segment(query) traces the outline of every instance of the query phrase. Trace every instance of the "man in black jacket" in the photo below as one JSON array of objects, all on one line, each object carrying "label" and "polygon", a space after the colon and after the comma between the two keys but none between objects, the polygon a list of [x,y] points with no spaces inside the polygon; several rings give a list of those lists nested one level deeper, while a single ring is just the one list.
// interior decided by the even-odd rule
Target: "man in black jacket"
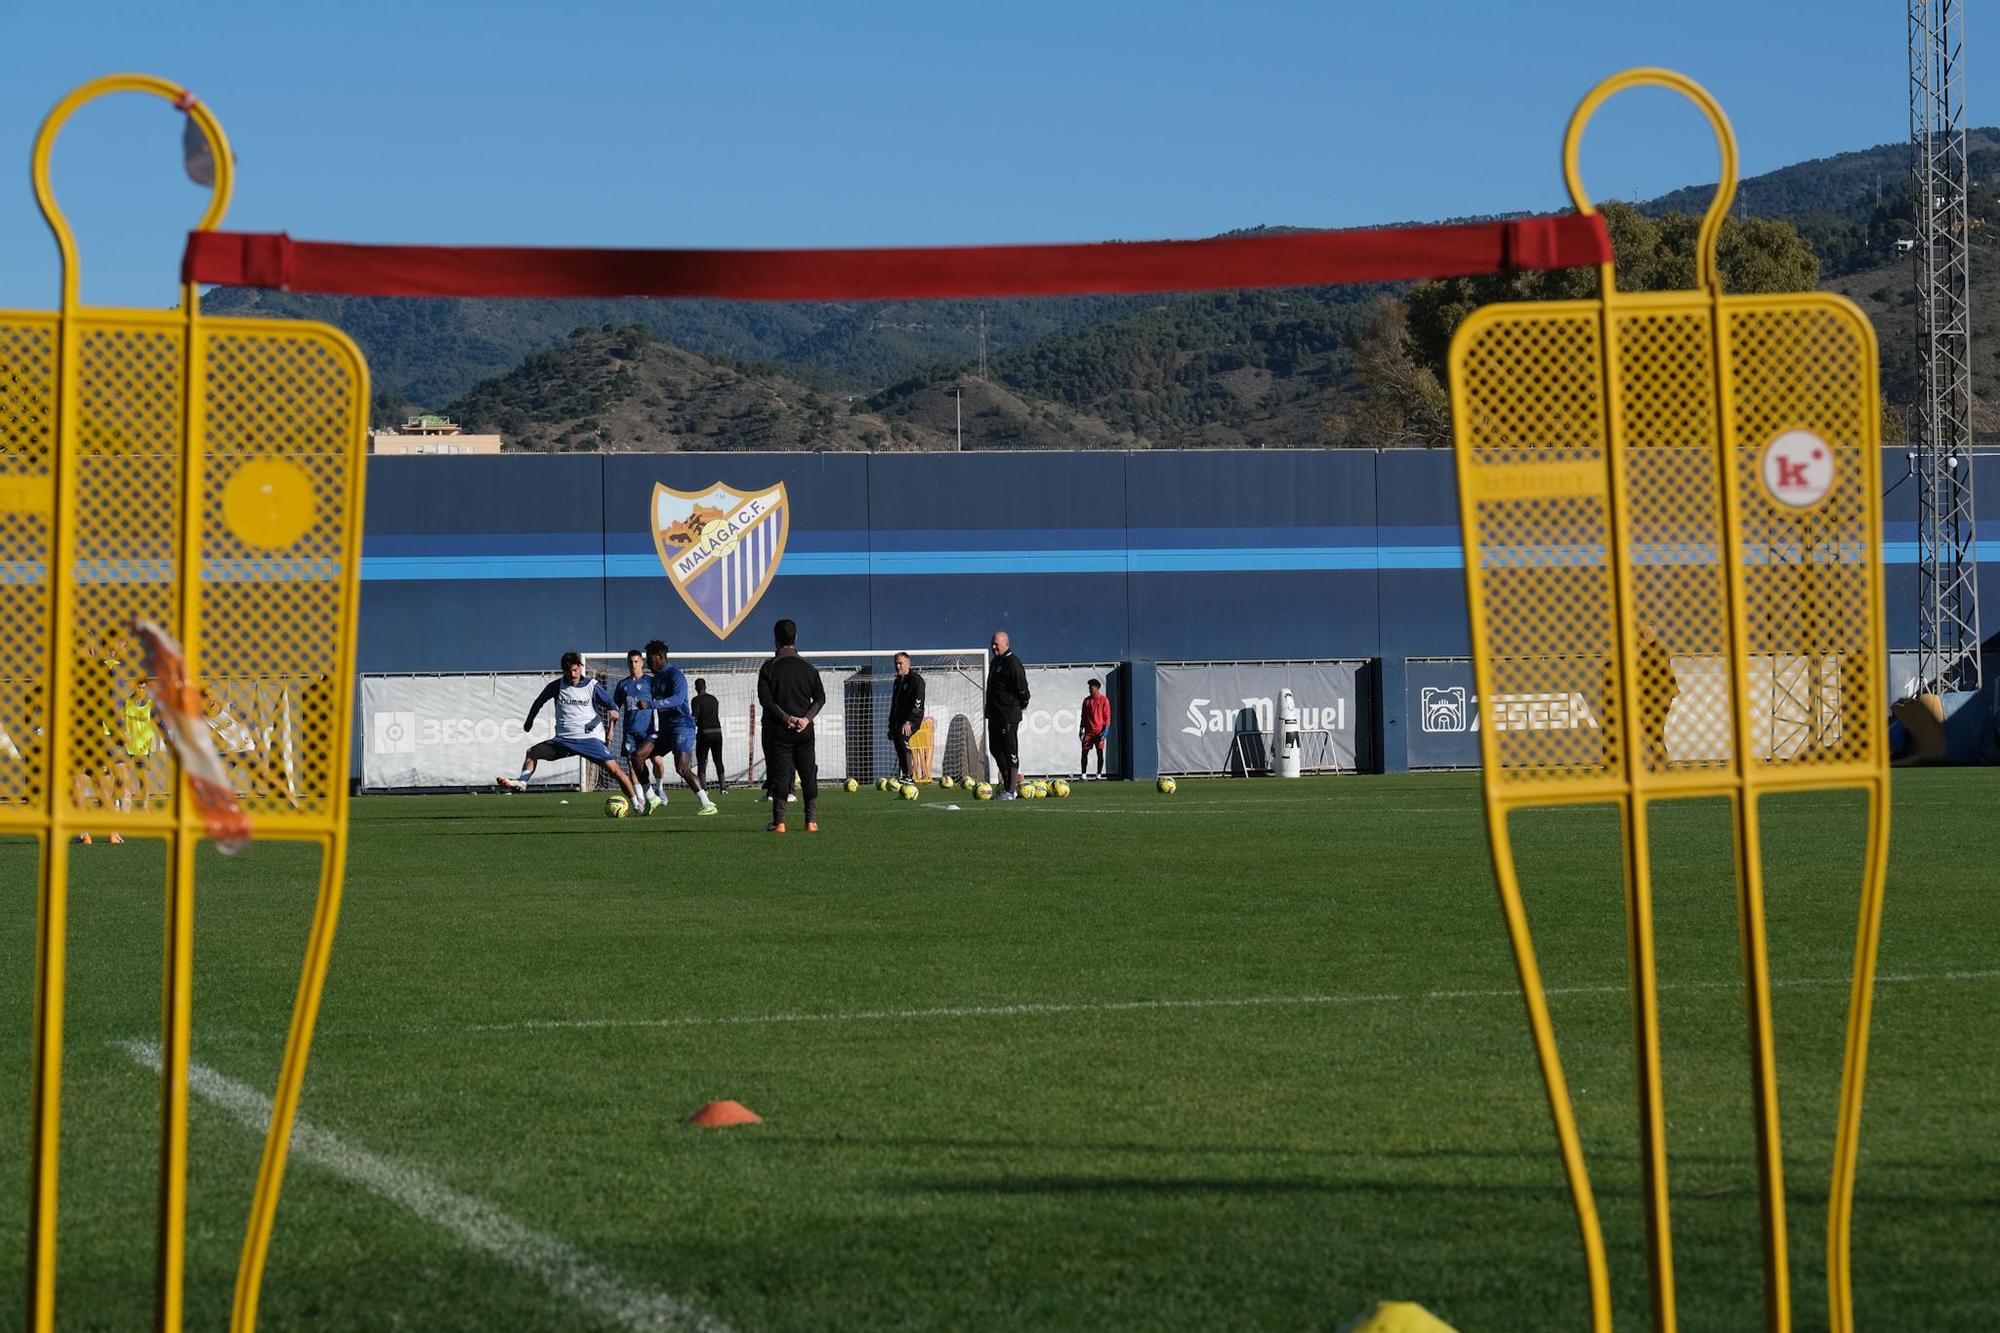
[{"label": "man in black jacket", "polygon": [[888,733],[897,757],[899,776],[906,781],[914,781],[915,773],[908,739],[922,726],[925,714],[925,683],[921,674],[913,669],[909,655],[900,651],[894,658],[895,675],[889,711]]},{"label": "man in black jacket", "polygon": [[826,704],[825,690],[818,670],[796,652],[796,623],[783,618],[774,625],[775,655],[759,668],[758,691],[763,746],[771,784],[773,813],[768,832],[785,833],[785,808],[791,797],[795,773],[802,785],[806,832],[817,832],[817,774],[814,720]]},{"label": "man in black jacket", "polygon": [[1003,788],[999,799],[1016,799],[1020,782],[1018,734],[1023,712],[1030,698],[1024,666],[1011,650],[1010,635],[1005,631],[995,631],[990,644],[991,662],[987,681],[984,712],[988,723],[988,744]]},{"label": "man in black jacket", "polygon": [[697,776],[705,781],[708,759],[713,758],[716,777],[711,787],[718,794],[725,790],[723,759],[723,731],[717,697],[709,693],[705,678],[694,681],[694,693],[689,702],[696,729],[695,769]]}]

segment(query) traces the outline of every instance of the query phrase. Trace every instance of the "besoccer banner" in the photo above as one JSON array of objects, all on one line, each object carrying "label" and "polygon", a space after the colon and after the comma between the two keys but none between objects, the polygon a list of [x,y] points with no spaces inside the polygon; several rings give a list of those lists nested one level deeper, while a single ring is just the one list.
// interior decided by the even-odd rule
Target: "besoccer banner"
[{"label": "besoccer banner", "polygon": [[1301,662],[1295,663],[1162,665],[1158,668],[1157,723],[1159,770],[1164,773],[1262,773],[1272,762],[1272,742],[1282,690],[1291,689],[1301,718],[1303,768],[1320,771],[1355,771],[1356,763],[1357,664],[1345,662]]},{"label": "besoccer banner", "polygon": [[[1043,667],[1027,666],[1032,701],[1024,713],[1019,734],[1021,772],[1031,776],[1076,776],[1082,755],[1078,730],[1089,679],[1102,680],[1107,697],[1113,694],[1114,668],[1109,666]],[[1115,776],[1121,773],[1118,752],[1121,738],[1115,734],[1118,714],[1115,699],[1113,705],[1113,734],[1106,738],[1105,773]],[[1090,771],[1097,772],[1097,761],[1093,758]]]},{"label": "besoccer banner", "polygon": [[[543,707],[533,733],[522,732],[521,723],[551,675],[543,674],[436,676],[362,676],[362,787],[373,790],[490,787],[498,775],[515,775],[529,746],[554,734],[554,707]],[[540,763],[532,780],[534,786],[577,788],[581,777],[581,759]]]}]

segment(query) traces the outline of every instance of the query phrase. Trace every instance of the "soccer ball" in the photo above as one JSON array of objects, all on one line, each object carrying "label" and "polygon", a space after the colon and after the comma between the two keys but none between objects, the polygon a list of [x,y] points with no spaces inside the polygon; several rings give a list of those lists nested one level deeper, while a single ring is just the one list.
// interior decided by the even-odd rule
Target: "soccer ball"
[{"label": "soccer ball", "polygon": [[850,777],[845,780],[844,786],[844,790],[850,793],[856,792],[859,788],[859,784],[857,778]]},{"label": "soccer ball", "polygon": [[1019,795],[1026,799],[1038,799],[1044,794],[1039,785],[1031,782],[1026,782],[1021,785]]},{"label": "soccer ball", "polygon": [[1162,776],[1157,781],[1157,789],[1161,794],[1172,795],[1177,789],[1177,784],[1174,778],[1167,776]]},{"label": "soccer ball", "polygon": [[940,787],[944,790],[953,790],[956,786],[955,780],[951,777],[947,775],[940,779]]},{"label": "soccer ball", "polygon": [[1065,780],[1057,779],[1052,788],[1053,795],[1059,798],[1067,798],[1071,793],[1070,784]]},{"label": "soccer ball", "polygon": [[612,795],[605,802],[605,813],[609,818],[620,819],[627,817],[630,812],[630,805],[626,797],[622,795]]},{"label": "soccer ball", "polygon": [[877,780],[876,786],[878,791],[888,791],[890,784],[890,780],[886,777],[882,777]]},{"label": "soccer ball", "polygon": [[918,800],[919,796],[919,788],[913,783],[904,785],[901,789],[901,799],[908,801]]},{"label": "soccer ball", "polygon": [[977,784],[975,791],[975,800],[991,800],[993,796],[993,790],[990,784],[982,782]]}]

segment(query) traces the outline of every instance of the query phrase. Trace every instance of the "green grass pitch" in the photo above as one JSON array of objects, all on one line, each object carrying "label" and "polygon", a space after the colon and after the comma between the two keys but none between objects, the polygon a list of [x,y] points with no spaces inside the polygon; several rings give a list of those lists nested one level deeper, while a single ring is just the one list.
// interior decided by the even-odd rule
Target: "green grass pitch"
[{"label": "green grass pitch", "polygon": [[[685,794],[659,816],[613,823],[583,796],[379,798],[356,803],[347,900],[301,1115],[313,1129],[288,1178],[262,1307],[264,1329],[636,1329],[698,1324],[741,1330],[1334,1328],[1379,1298],[1415,1298],[1465,1331],[1585,1327],[1581,1256],[1490,877],[1475,777],[1184,783],[1171,799],[1138,784],[1082,785],[1069,801],[982,805],[932,789],[917,803],[830,791],[819,836],[766,837],[751,793],[725,795],[723,817],[697,821]],[[1993,1329],[2000,1108],[1991,1034],[2000,1029],[1999,772],[1900,774],[1855,1230],[1863,1328]],[[156,1085],[133,1052],[158,1029],[161,852],[157,843],[79,849],[72,909],[61,1303],[64,1328],[140,1328],[150,1307]],[[1700,803],[1656,808],[1654,828],[1678,1284],[1683,1328],[1761,1327],[1758,1217],[1725,809]],[[258,1146],[239,1092],[272,1084],[309,908],[309,857],[279,845],[201,865],[194,1053],[206,1076],[192,1111],[189,1328],[222,1327]],[[1615,823],[1600,808],[1519,815],[1524,882],[1607,1232],[1621,1328],[1645,1326],[1645,1296]],[[1765,820],[1797,1327],[1824,1326],[1824,1203],[1861,850],[1859,796],[1768,801]],[[4,1075],[0,1090],[0,1272],[22,1272],[33,931],[32,848],[1,843]],[[710,1098],[736,1098],[764,1116],[761,1127],[696,1131],[680,1121]]]}]

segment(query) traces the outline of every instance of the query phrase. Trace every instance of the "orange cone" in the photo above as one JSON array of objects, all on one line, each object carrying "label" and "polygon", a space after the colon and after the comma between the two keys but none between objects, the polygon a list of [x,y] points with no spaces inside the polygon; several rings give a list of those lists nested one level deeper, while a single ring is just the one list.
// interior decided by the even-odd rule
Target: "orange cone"
[{"label": "orange cone", "polygon": [[734,1100],[709,1101],[687,1118],[686,1123],[692,1126],[705,1127],[724,1127],[762,1123],[761,1117]]}]

